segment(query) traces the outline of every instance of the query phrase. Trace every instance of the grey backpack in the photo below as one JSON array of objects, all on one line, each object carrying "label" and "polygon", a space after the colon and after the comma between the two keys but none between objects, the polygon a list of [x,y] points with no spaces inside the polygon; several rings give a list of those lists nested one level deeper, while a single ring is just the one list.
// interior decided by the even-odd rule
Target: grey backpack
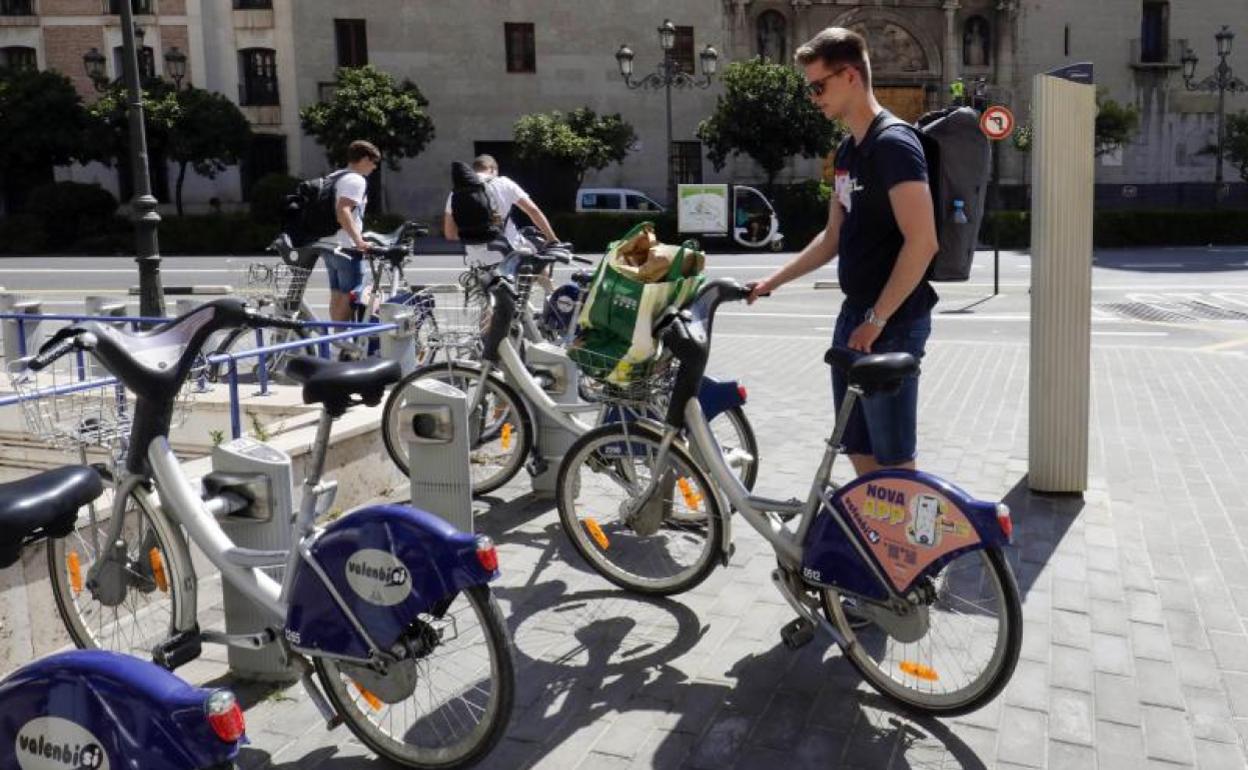
[{"label": "grey backpack", "polygon": [[914,126],[895,118],[882,121],[876,132],[893,125],[905,125],[913,129],[922,143],[928,166],[929,184],[933,199],[939,247],[928,273],[928,280],[942,282],[968,281],[984,212],[991,169],[990,142],[980,129],[978,112],[967,106],[925,113]]}]

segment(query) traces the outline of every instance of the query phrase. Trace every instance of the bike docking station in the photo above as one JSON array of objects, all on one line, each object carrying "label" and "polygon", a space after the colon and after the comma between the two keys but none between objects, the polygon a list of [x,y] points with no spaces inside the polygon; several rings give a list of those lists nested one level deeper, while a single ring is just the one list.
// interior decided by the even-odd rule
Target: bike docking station
[{"label": "bike docking station", "polygon": [[411,505],[441,518],[462,532],[474,533],[467,397],[464,393],[448,384],[434,380],[409,383],[405,404],[400,413],[400,439],[408,445]]},{"label": "bike docking station", "polygon": [[[529,413],[532,420],[535,440],[531,456],[524,466],[530,475],[533,493],[540,499],[554,499],[556,492],[558,472],[563,457],[579,435],[566,429],[548,415],[545,410],[529,403]],[[587,411],[599,409],[598,405],[585,403],[580,397],[579,379],[580,370],[568,356],[565,348],[551,343],[541,342],[525,344],[525,363],[547,395],[560,407],[585,405]],[[508,383],[521,392],[517,383]]]},{"label": "bike docking station", "polygon": [[[89,295],[84,300],[85,314],[90,317],[113,317],[124,318],[128,316],[126,302],[109,296]],[[110,377],[108,370],[92,357],[88,356],[88,364],[92,379]],[[120,321],[113,325],[120,328],[125,326],[125,321]]]},{"label": "bike docking station", "polygon": [[377,317],[382,324],[395,324],[395,329],[379,336],[379,351],[382,358],[399,362],[401,370],[404,376],[414,371],[417,366],[417,349],[416,338],[420,323],[411,307],[401,303],[387,302],[380,304]]},{"label": "bike docking station", "polygon": [[1032,261],[1028,481],[1031,490],[1038,493],[1081,494],[1088,487],[1091,301],[1094,189],[1095,173],[1094,156],[1096,104],[1092,63],[1080,63],[1035,76],[1033,82],[1032,219]]},{"label": "bike docking station", "polygon": [[[266,551],[287,551],[294,546],[291,521],[277,512],[299,510],[291,492],[296,486],[291,459],[286,453],[248,437],[242,437],[214,446],[212,454],[212,472],[202,479],[205,493],[212,497],[225,490],[246,497],[249,503],[243,510],[219,518],[220,526],[236,547]],[[280,645],[251,646],[226,640],[228,665],[234,675],[246,680],[289,683],[299,679],[300,671],[286,662]],[[273,616],[228,581],[222,580],[226,637],[238,638],[253,635],[271,625]],[[283,580],[282,567],[265,568],[278,583]]]}]

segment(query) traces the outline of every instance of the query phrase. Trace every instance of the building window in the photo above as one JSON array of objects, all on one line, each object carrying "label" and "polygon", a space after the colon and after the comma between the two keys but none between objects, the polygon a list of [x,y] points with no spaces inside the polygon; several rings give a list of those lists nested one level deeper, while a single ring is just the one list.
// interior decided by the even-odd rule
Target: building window
[{"label": "building window", "polygon": [[677,141],[672,143],[671,156],[673,178],[677,184],[699,184],[703,182],[702,161],[702,144],[697,141]]},{"label": "building window", "polygon": [[972,16],[964,23],[963,42],[963,66],[980,67],[988,66],[990,58],[990,29],[987,20],[981,16]]},{"label": "building window", "polygon": [[272,0],[233,0],[233,8],[240,10],[265,10],[272,9]]},{"label": "building window", "polygon": [[240,51],[240,71],[242,79],[240,86],[240,106],[271,106],[279,104],[275,52],[271,49],[253,48]]},{"label": "building window", "polygon": [[[131,0],[132,13],[136,15],[149,15],[153,14],[153,0]],[[121,15],[121,4],[122,0],[108,0],[108,13],[112,15]]]},{"label": "building window", "polygon": [[[138,52],[138,58],[140,82],[144,83],[157,77],[155,62],[155,53],[153,48],[144,45]],[[124,51],[124,46],[118,46],[113,49],[113,58],[114,72],[117,78],[123,77],[125,56]]]},{"label": "building window", "polygon": [[334,19],[338,63],[339,67],[347,68],[365,66],[368,62],[368,56],[366,30],[366,22],[362,19]]},{"label": "building window", "polygon": [[32,71],[37,69],[36,49],[28,47],[13,46],[11,47],[0,48],[0,69],[27,70]]},{"label": "building window", "polygon": [[1143,2],[1143,10],[1141,32],[1141,63],[1162,63],[1167,61],[1168,47],[1169,2]]},{"label": "building window", "polygon": [[0,15],[7,16],[23,16],[34,15],[33,0],[0,0]]},{"label": "building window", "polygon": [[673,59],[681,70],[691,75],[695,73],[694,36],[694,28],[690,26],[677,26],[675,40],[671,55]]},{"label": "building window", "polygon": [[505,23],[506,66],[509,73],[534,73],[536,69],[535,44],[535,25],[531,23]]},{"label": "building window", "polygon": [[760,57],[772,63],[787,63],[787,23],[785,17],[780,12],[773,10],[767,10],[759,16],[757,22],[757,52]]}]

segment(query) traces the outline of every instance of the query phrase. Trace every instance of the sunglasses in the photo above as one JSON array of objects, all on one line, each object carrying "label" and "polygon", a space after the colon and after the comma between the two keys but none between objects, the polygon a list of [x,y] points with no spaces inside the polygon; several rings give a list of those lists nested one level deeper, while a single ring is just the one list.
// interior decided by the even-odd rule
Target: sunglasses
[{"label": "sunglasses", "polygon": [[805,84],[805,92],[810,97],[821,97],[827,88],[827,81],[845,72],[849,67],[845,66],[839,68],[822,78]]}]

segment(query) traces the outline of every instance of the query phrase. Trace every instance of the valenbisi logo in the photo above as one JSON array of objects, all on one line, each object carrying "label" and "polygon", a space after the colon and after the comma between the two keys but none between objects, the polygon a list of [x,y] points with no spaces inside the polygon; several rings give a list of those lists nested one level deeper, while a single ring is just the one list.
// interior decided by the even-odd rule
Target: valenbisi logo
[{"label": "valenbisi logo", "polygon": [[15,744],[15,752],[20,770],[109,770],[108,758],[99,740],[91,733],[80,725],[62,718],[45,716],[29,721],[19,730]]},{"label": "valenbisi logo", "polygon": [[354,554],[348,559],[345,570],[347,582],[355,593],[370,603],[383,606],[392,606],[405,600],[411,593],[410,575],[404,564],[390,552],[377,549],[362,549]]}]

